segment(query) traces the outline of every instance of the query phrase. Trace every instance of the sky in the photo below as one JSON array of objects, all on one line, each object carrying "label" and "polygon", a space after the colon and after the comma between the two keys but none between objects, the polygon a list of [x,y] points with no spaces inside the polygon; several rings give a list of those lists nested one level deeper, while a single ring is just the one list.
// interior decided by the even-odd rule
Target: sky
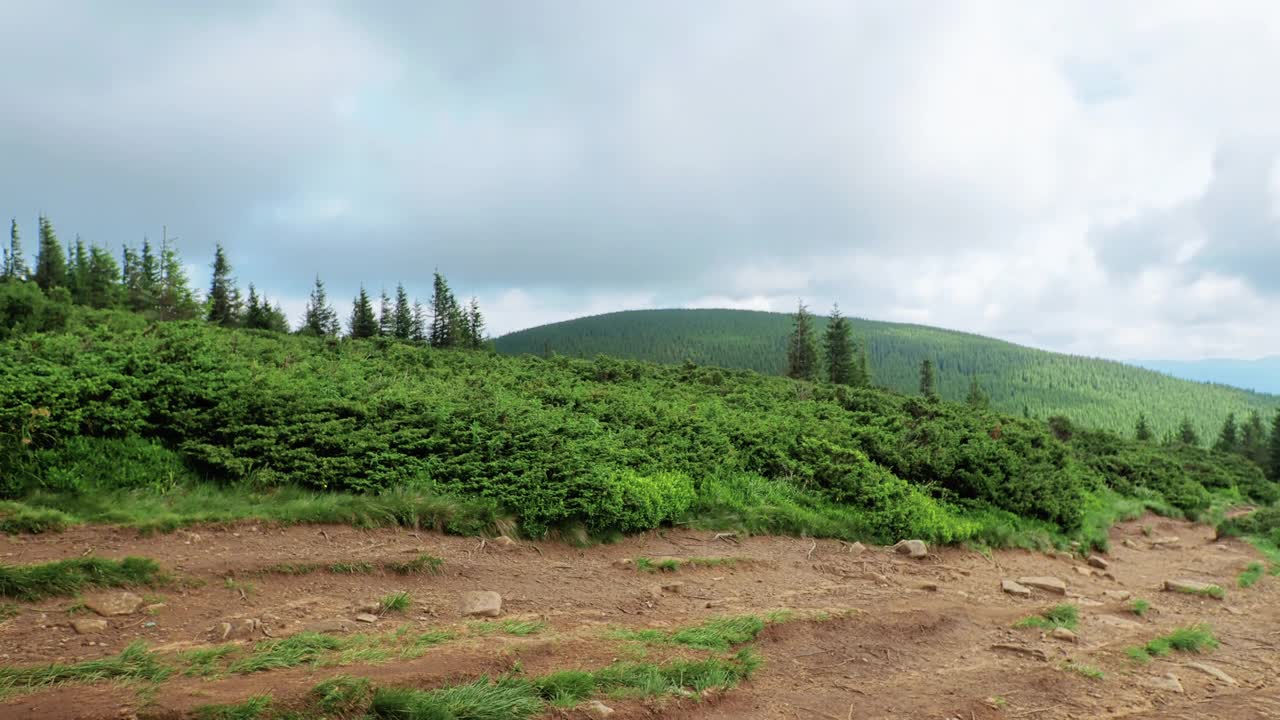
[{"label": "sky", "polygon": [[298,320],[314,277],[323,277],[342,315],[361,283],[375,292],[400,282],[425,301],[437,267],[462,298],[477,296],[493,334],[588,314],[650,307],[723,307],[791,311],[801,299],[821,313],[837,301],[845,314],[966,330],[1054,350],[1119,358],[1261,357],[1280,350],[1280,6],[1280,2],[883,0],[653,0],[637,4],[590,0],[114,1],[0,3],[0,215],[16,216],[33,251],[37,214],[49,214],[60,234],[108,246],[174,234],[199,286],[207,284],[214,243],[225,246],[242,286],[252,282]]}]

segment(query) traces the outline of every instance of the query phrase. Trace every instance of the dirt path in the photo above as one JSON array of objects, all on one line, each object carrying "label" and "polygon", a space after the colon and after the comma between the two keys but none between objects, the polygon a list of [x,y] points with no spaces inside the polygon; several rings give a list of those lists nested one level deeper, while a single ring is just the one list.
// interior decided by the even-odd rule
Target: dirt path
[{"label": "dirt path", "polygon": [[[227,641],[249,644],[326,623],[348,633],[448,631],[457,636],[415,658],[332,667],[308,666],[207,678],[176,675],[157,687],[75,684],[0,699],[0,718],[184,717],[201,704],[238,702],[265,692],[287,702],[326,678],[342,674],[370,677],[376,684],[401,684],[427,688],[509,670],[515,665],[532,674],[573,667],[600,668],[626,655],[626,646],[607,637],[608,628],[679,628],[719,617],[792,609],[799,621],[771,624],[755,643],[766,664],[747,684],[709,699],[613,702],[616,718],[1006,718],[1280,718],[1280,578],[1267,576],[1251,589],[1236,589],[1236,576],[1258,555],[1237,541],[1214,542],[1209,528],[1151,517],[1115,527],[1108,579],[1075,558],[1005,550],[991,556],[951,547],[916,561],[877,547],[855,555],[843,543],[784,538],[715,539],[712,533],[676,531],[630,538],[613,545],[583,549],[555,543],[480,546],[479,540],[405,531],[239,525],[148,537],[110,528],[78,528],[57,535],[0,538],[0,563],[41,562],[84,555],[151,557],[183,581],[177,585],[135,591],[157,608],[108,620],[108,630],[78,636],[68,622],[93,615],[68,614],[72,598],[28,604],[0,627],[0,666],[106,658],[136,639],[166,654],[220,644],[228,623]],[[1125,648],[1197,622],[1210,624],[1223,646],[1202,656],[1179,653],[1141,665],[1125,657]],[[457,607],[460,592],[494,590],[504,598],[503,619],[541,620],[546,626],[524,637],[467,622]],[[1012,628],[1015,621],[1064,601],[1080,606],[1077,643],[1045,638],[1041,630]],[[1028,599],[1001,592],[1002,578],[1053,575],[1069,583],[1068,597],[1037,591]],[[412,608],[368,624],[353,621],[363,603],[402,590],[413,596]],[[735,565],[685,566],[674,573],[639,571],[628,558],[736,558]],[[1163,592],[1162,582],[1173,577],[1208,581],[1228,589],[1225,600]],[[444,559],[441,573],[403,576],[383,569],[425,553]],[[278,566],[339,563],[375,565],[374,572],[283,574]],[[1125,591],[1151,602],[1152,610],[1139,619],[1116,594]],[[1206,662],[1233,678],[1234,686],[1186,665]],[[1106,677],[1092,680],[1066,664],[1097,667]],[[682,654],[679,648],[650,649],[649,660]],[[587,717],[584,710],[568,710],[559,717]],[[682,583],[663,592],[654,585]],[[1172,536],[1177,543],[1151,544]]]}]

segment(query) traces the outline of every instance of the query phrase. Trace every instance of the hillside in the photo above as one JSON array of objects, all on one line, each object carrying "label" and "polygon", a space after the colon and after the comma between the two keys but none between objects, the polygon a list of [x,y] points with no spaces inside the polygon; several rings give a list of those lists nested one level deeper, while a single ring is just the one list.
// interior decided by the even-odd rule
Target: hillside
[{"label": "hillside", "polygon": [[[945,399],[963,400],[974,372],[998,409],[1021,414],[1025,408],[1036,418],[1062,414],[1081,424],[1129,434],[1140,412],[1146,412],[1158,436],[1173,431],[1183,416],[1191,417],[1202,438],[1214,438],[1228,413],[1243,414],[1254,408],[1269,414],[1280,406],[1280,397],[1221,386],[1187,381],[1113,361],[1048,352],[980,336],[923,326],[852,319],[855,335],[867,341],[876,384],[903,393],[917,392],[918,370],[921,359],[932,358],[937,365],[939,391]],[[499,352],[512,354],[553,352],[573,357],[591,357],[600,354],[666,363],[680,363],[687,359],[701,365],[748,369],[779,375],[785,367],[785,340],[791,328],[790,315],[752,311],[695,309],[627,311],[577,319],[511,333],[495,340]],[[817,318],[821,329],[826,319]]]}]

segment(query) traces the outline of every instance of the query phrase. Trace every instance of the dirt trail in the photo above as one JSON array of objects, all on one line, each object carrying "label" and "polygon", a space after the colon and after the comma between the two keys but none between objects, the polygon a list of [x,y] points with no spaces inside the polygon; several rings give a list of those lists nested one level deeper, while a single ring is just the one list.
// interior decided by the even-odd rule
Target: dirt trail
[{"label": "dirt trail", "polygon": [[[607,637],[608,628],[678,628],[716,617],[790,609],[802,620],[771,624],[755,642],[766,664],[749,682],[705,700],[610,701],[617,718],[993,718],[1280,718],[1280,578],[1267,576],[1249,590],[1236,588],[1236,577],[1258,554],[1238,541],[1215,542],[1210,528],[1150,517],[1113,528],[1109,573],[1084,574],[1083,559],[1006,550],[990,556],[948,547],[917,561],[878,547],[855,555],[844,543],[786,538],[715,539],[714,533],[672,531],[629,538],[613,545],[580,549],[557,543],[522,543],[509,548],[472,539],[396,530],[241,525],[146,537],[112,528],[79,528],[55,535],[0,538],[0,563],[33,563],[86,555],[151,557],[184,582],[136,592],[160,608],[112,619],[104,633],[78,635],[70,626],[72,598],[28,604],[0,627],[0,666],[76,661],[111,656],[136,639],[167,654],[220,644],[225,622],[231,625],[230,641],[248,643],[288,635],[315,623],[343,621],[352,632],[451,630],[461,636],[412,659],[337,667],[304,667],[210,678],[175,675],[157,688],[113,684],[69,685],[0,699],[0,718],[185,717],[200,704],[238,702],[264,692],[286,703],[326,678],[342,674],[370,677],[376,683],[433,687],[520,667],[527,673],[602,667],[625,655],[625,647]],[[469,590],[496,590],[504,599],[503,618],[541,619],[546,628],[523,638],[500,632],[482,636],[459,612],[458,595]],[[1180,653],[1137,665],[1123,651],[1180,626],[1209,623],[1223,646],[1202,656]],[[422,553],[444,559],[441,574],[401,576],[393,572],[281,574],[280,563],[398,563]],[[1063,601],[1078,604],[1081,615],[1077,643],[1048,638],[1038,629],[1013,629],[1014,622]],[[1000,591],[1002,578],[1053,575],[1069,583],[1068,598],[1042,591],[1023,599]],[[683,567],[674,573],[640,571],[624,561],[640,557],[733,557],[737,564]],[[404,614],[387,614],[372,625],[352,621],[363,603],[400,590],[412,594],[413,606]],[[1199,579],[1228,589],[1225,600],[1163,592],[1164,579]],[[1152,610],[1139,619],[1115,591],[1151,601]],[[1232,676],[1234,687],[1186,664],[1206,662]],[[1104,671],[1101,681],[1066,668],[1070,662]],[[680,654],[680,648],[650,649],[649,661]],[[553,711],[552,717],[588,717],[583,710]],[[679,582],[663,593],[652,586]]]}]

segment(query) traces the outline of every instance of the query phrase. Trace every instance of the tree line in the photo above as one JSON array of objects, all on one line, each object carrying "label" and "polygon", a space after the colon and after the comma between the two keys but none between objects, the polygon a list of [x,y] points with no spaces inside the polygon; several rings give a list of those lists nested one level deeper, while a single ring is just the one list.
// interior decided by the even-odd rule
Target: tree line
[{"label": "tree line", "polygon": [[[38,239],[34,266],[27,263],[18,222],[12,218],[8,245],[0,253],[0,280],[34,284],[53,301],[104,309],[126,309],[160,320],[188,320],[200,318],[219,326],[285,332],[293,330],[282,308],[249,284],[247,296],[239,287],[222,244],[216,245],[209,287],[202,300],[192,287],[175,242],[164,229],[158,250],[144,237],[140,246],[124,245],[119,263],[107,249],[78,237],[64,248],[49,217],[41,215],[38,221]],[[476,298],[465,305],[459,303],[441,272],[435,271],[430,305],[411,300],[403,284],[397,284],[394,299],[383,289],[376,305],[362,284],[345,324],[345,336],[353,338],[386,337],[444,348],[482,348],[485,343],[485,322]],[[328,299],[323,281],[317,276],[297,333],[333,337],[344,335],[343,323]]]}]

